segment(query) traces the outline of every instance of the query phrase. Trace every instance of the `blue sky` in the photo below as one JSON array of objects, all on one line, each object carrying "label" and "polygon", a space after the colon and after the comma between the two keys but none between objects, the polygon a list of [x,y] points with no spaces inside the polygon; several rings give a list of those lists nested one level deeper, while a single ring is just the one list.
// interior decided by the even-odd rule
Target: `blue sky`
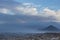
[{"label": "blue sky", "polygon": [[[38,28],[43,28],[51,24],[53,25],[55,25],[60,28],[58,25],[60,25],[60,0],[0,0],[0,26],[1,26],[0,29],[4,32],[4,29],[6,31],[8,30],[8,31],[11,31],[11,28],[12,28],[12,33],[15,30],[15,32],[20,32],[18,28],[22,28],[22,31],[24,29],[24,30],[29,30],[31,32],[31,30],[33,30],[32,32],[37,32],[37,30]],[[10,24],[12,27],[10,27]],[[43,27],[41,27],[42,25]],[[14,27],[14,26],[16,26]],[[26,29],[26,28],[28,28]],[[44,25],[44,26],[43,25]],[[9,27],[8,27],[9,26]],[[20,26],[20,27],[19,26]],[[6,27],[6,28],[5,28]],[[9,28],[10,28],[10,29]],[[25,28],[25,29],[24,28]],[[34,28],[34,29],[33,29]],[[24,31],[25,32],[25,31]]]},{"label": "blue sky", "polygon": [[60,8],[59,3],[60,5],[60,0],[15,0],[18,2],[24,3],[22,2],[31,3],[38,4],[42,6],[43,7],[48,7],[53,9],[57,8],[56,9]]}]

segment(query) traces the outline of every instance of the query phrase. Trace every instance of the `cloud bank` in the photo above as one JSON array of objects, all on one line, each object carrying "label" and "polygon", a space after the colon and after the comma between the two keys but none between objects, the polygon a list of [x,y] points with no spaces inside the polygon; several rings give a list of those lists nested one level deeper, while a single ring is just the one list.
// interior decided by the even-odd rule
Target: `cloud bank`
[{"label": "cloud bank", "polygon": [[[43,7],[45,8],[40,7],[41,6],[43,5],[39,5],[32,3],[19,3],[13,0],[0,0],[0,13],[2,13],[8,15],[13,15],[13,16],[17,15],[21,18],[16,18],[17,23],[18,21],[22,23],[26,23],[26,21],[29,22],[52,22],[50,21],[55,22],[60,22],[60,9],[56,10],[53,10],[48,7]],[[38,7],[43,9],[42,10],[38,9],[37,5],[38,6],[40,6]],[[21,20],[22,20],[22,21],[21,22]]]}]

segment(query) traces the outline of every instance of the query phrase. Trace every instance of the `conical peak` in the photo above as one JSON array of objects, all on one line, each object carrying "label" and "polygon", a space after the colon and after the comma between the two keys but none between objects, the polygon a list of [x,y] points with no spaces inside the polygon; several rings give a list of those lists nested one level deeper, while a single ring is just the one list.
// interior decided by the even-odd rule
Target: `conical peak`
[{"label": "conical peak", "polygon": [[49,25],[48,28],[57,28],[55,26],[51,25]]},{"label": "conical peak", "polygon": [[53,30],[51,31],[55,30],[58,30],[58,28],[52,25],[50,25],[43,30]]}]

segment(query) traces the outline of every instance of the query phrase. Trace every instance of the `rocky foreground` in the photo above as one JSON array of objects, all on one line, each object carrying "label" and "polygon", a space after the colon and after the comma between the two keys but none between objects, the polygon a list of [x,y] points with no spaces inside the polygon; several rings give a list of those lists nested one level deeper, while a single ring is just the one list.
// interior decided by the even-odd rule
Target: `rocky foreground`
[{"label": "rocky foreground", "polygon": [[0,40],[60,40],[60,33],[34,33],[28,34],[30,33],[26,34],[22,34],[10,33],[0,33]]}]

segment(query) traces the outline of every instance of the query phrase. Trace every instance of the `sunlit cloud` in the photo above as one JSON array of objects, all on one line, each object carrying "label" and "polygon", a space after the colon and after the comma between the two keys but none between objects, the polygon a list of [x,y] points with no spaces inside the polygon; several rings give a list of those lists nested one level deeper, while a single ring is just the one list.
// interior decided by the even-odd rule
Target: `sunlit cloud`
[{"label": "sunlit cloud", "polygon": [[47,7],[48,8],[44,8],[43,11],[47,16],[52,16],[56,15],[56,12],[55,11],[50,9]]},{"label": "sunlit cloud", "polygon": [[22,14],[31,15],[36,15],[38,13],[36,8],[32,7],[17,7],[16,9],[20,12],[24,13]]},{"label": "sunlit cloud", "polygon": [[38,10],[34,5],[33,3],[22,3],[22,5],[17,6],[16,9],[17,11],[24,14],[25,15],[37,15],[38,14]]},{"label": "sunlit cloud", "polygon": [[56,22],[60,22],[60,10],[54,11],[56,10],[52,10],[48,8],[44,8],[46,9],[43,9],[43,13],[47,16],[52,18],[53,17],[54,17]]}]

